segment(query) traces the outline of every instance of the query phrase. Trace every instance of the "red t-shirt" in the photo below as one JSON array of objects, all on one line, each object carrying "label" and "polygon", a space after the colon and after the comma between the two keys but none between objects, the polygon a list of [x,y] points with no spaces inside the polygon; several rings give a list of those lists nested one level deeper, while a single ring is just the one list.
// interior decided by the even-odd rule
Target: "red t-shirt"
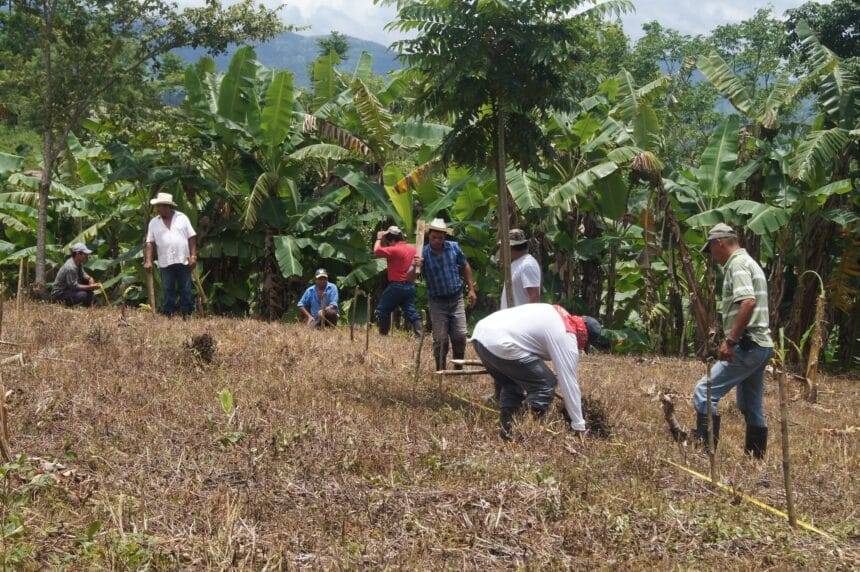
[{"label": "red t-shirt", "polygon": [[374,254],[378,256],[384,256],[388,261],[387,273],[389,282],[403,282],[407,280],[407,273],[412,264],[417,251],[414,246],[403,241],[400,241],[390,246],[384,247],[381,246],[375,249]]}]

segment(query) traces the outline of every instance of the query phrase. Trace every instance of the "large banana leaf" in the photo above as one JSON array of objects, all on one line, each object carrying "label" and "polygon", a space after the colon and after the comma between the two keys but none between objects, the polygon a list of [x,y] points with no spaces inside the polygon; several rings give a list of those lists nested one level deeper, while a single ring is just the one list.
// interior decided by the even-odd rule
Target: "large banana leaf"
[{"label": "large banana leaf", "polygon": [[848,131],[839,127],[826,130],[818,130],[810,132],[800,144],[790,166],[790,173],[793,178],[798,179],[814,186],[824,178],[824,174],[830,169],[836,156],[840,153],[850,140]]},{"label": "large banana leaf", "polygon": [[422,146],[435,147],[439,145],[445,136],[451,131],[450,127],[439,124],[421,121],[403,121],[394,126],[391,139],[394,144],[405,148],[413,148]]},{"label": "large banana leaf", "polygon": [[411,235],[413,231],[413,215],[412,192],[408,190],[405,192],[399,192],[395,187],[404,176],[402,171],[394,164],[387,164],[383,171],[383,180],[386,192],[391,202],[404,224],[404,230],[407,235]]},{"label": "large banana leaf", "polygon": [[298,113],[302,120],[302,131],[305,133],[315,133],[322,139],[327,139],[336,141],[340,146],[366,157],[373,153],[367,143],[345,130],[322,119],[315,116],[302,113]]},{"label": "large banana leaf", "polygon": [[297,150],[288,156],[295,161],[302,161],[310,159],[316,159],[340,161],[344,161],[353,157],[353,154],[347,149],[338,145],[321,143],[308,145]]},{"label": "large banana leaf", "polygon": [[383,160],[388,147],[388,143],[392,130],[392,115],[379,101],[362,80],[356,79],[352,85],[355,106],[361,120],[362,129],[367,136],[369,145],[378,159]]},{"label": "large banana leaf", "polygon": [[730,191],[726,189],[725,180],[737,161],[739,119],[736,115],[731,115],[722,124],[715,129],[703,154],[698,172],[698,181],[700,189],[704,196],[713,199],[729,195]]},{"label": "large banana leaf", "polygon": [[363,197],[387,215],[391,219],[402,225],[404,222],[393,206],[387,195],[386,190],[381,186],[373,181],[364,173],[356,171],[350,171],[347,167],[343,166],[335,171],[344,182],[354,189]]},{"label": "large banana leaf", "polygon": [[363,51],[360,56],[353,75],[353,79],[359,79],[362,81],[366,82],[370,80],[372,76],[372,57],[367,51]]},{"label": "large banana leaf", "polygon": [[245,123],[250,106],[251,99],[254,95],[254,82],[257,71],[256,55],[254,49],[249,46],[244,46],[236,51],[231,59],[227,72],[221,81],[218,100],[218,113],[226,119],[240,125]]},{"label": "large banana leaf", "polygon": [[340,62],[340,58],[336,52],[332,50],[327,54],[321,56],[314,62],[312,72],[312,80],[314,88],[313,103],[314,111],[326,103],[334,100],[337,96],[340,90],[340,82],[337,76],[336,65]]},{"label": "large banana leaf", "polygon": [[186,93],[186,101],[191,109],[213,113],[217,112],[217,97],[214,89],[215,83],[214,77],[216,70],[214,59],[208,57],[203,57],[194,65],[190,65],[186,68],[184,85]]},{"label": "large banana leaf", "polygon": [[698,68],[717,90],[723,95],[743,114],[749,114],[752,107],[752,101],[745,87],[719,54],[714,50],[705,55],[698,56],[697,64]]},{"label": "large banana leaf", "polygon": [[531,174],[521,171],[512,165],[508,165],[506,172],[506,178],[509,191],[514,202],[521,213],[524,213],[542,206],[539,186]]},{"label": "large banana leaf", "polygon": [[565,183],[552,189],[544,202],[547,206],[560,208],[564,210],[570,210],[571,202],[576,202],[578,197],[594,187],[595,183],[599,180],[605,178],[618,169],[618,165],[611,161],[606,161],[578,174]]},{"label": "large banana leaf", "polygon": [[628,193],[628,187],[623,178],[620,171],[616,170],[605,177],[596,181],[597,197],[598,209],[603,216],[613,219],[619,219],[627,211]]},{"label": "large banana leaf", "polygon": [[428,180],[429,180],[436,168],[441,163],[437,158],[420,165],[398,180],[394,185],[394,190],[398,193],[403,194],[421,185]]},{"label": "large banana leaf", "polygon": [[5,175],[19,170],[24,162],[24,158],[16,155],[0,152],[0,175]]},{"label": "large banana leaf", "polygon": [[383,258],[375,258],[363,264],[356,266],[348,275],[338,282],[339,288],[347,288],[363,284],[379,275],[379,273],[387,268],[387,261]]},{"label": "large banana leaf", "polygon": [[276,74],[268,88],[262,113],[261,129],[263,140],[270,148],[277,148],[288,137],[293,121],[293,114],[294,94],[292,73],[285,71],[281,71]]},{"label": "large banana leaf", "polygon": [[274,241],[275,253],[277,261],[283,277],[288,278],[295,276],[301,276],[303,273],[303,267],[301,263],[301,256],[300,247],[295,237],[291,236],[275,236]]},{"label": "large banana leaf", "polygon": [[737,200],[693,216],[686,219],[687,224],[694,227],[709,227],[720,222],[735,225],[744,225],[758,235],[772,234],[784,226],[789,221],[791,214],[789,210],[784,208],[761,203],[749,200]]}]

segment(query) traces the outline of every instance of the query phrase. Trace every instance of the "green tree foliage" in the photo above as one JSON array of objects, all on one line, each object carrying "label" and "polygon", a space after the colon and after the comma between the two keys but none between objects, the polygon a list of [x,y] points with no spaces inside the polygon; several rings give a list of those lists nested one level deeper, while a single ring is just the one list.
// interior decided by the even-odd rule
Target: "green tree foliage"
[{"label": "green tree foliage", "polygon": [[93,4],[54,0],[31,2],[8,0],[0,22],[3,63],[6,73],[0,93],[15,90],[20,103],[20,94],[33,99],[33,110],[29,115],[38,119],[38,128],[42,135],[42,172],[39,194],[35,289],[43,290],[46,279],[46,228],[49,193],[57,159],[69,135],[100,102],[120,99],[147,71],[147,66],[172,49],[183,46],[206,47],[216,52],[222,51],[231,43],[270,38],[283,28],[275,13],[262,7],[256,8],[247,0],[225,8],[216,0],[201,7],[180,9],[161,1],[144,3],[133,0],[123,0]]}]

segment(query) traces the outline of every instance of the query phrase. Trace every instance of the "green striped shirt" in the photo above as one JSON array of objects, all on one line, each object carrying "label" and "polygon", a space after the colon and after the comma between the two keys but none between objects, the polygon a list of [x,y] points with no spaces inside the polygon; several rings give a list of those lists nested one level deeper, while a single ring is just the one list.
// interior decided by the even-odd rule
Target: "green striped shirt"
[{"label": "green striped shirt", "polygon": [[767,281],[765,274],[761,268],[744,249],[737,249],[729,258],[724,266],[724,278],[722,292],[722,308],[723,328],[726,335],[730,332],[740,308],[740,302],[749,299],[754,299],[756,304],[746,329],[755,343],[763,347],[773,347],[773,343],[770,335],[769,320]]}]

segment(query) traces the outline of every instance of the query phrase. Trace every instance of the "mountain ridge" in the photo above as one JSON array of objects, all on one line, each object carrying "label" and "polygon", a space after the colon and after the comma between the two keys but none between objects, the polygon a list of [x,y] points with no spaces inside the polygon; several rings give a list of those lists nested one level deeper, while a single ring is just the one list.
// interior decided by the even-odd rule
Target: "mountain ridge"
[{"label": "mountain ridge", "polygon": [[[307,86],[311,83],[308,75],[309,65],[320,55],[316,40],[327,36],[306,36],[290,32],[285,32],[266,42],[247,44],[254,47],[259,61],[264,65],[273,69],[288,70],[292,72],[298,85]],[[373,58],[373,74],[385,75],[402,67],[394,52],[383,45],[372,41],[346,36],[349,47],[346,58],[339,68],[346,70],[353,70],[362,52],[368,52]],[[208,54],[204,49],[180,48],[172,51],[188,63],[193,63]],[[213,57],[218,71],[226,71],[231,57],[240,46],[231,45],[226,52]]]}]

